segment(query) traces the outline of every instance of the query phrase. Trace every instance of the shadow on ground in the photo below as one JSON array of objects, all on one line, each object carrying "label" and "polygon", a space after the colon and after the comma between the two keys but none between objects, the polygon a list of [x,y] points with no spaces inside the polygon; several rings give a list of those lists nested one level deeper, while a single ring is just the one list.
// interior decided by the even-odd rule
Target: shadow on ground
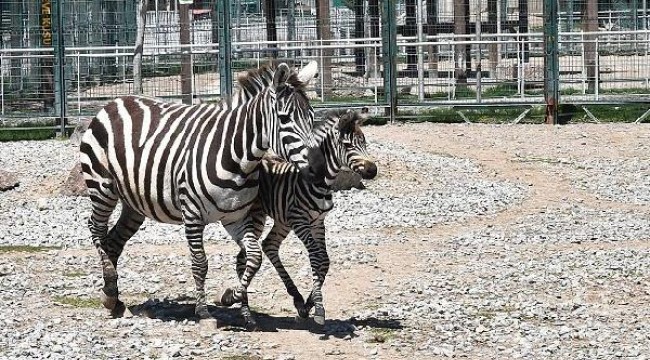
[{"label": "shadow on ground", "polygon": [[[316,334],[321,334],[324,341],[330,337],[341,338],[348,336],[355,337],[354,333],[358,327],[398,330],[404,328],[399,319],[381,319],[373,318],[357,319],[353,317],[345,320],[339,319],[326,320],[325,326],[320,326],[311,319],[301,319],[296,317],[278,316],[252,311],[253,315],[257,321],[258,325],[257,331],[266,332],[276,332],[280,330],[306,330]],[[195,305],[192,298],[179,298],[171,300],[150,299],[140,304],[129,306],[129,310],[134,316],[178,322],[189,321],[200,321],[195,314]],[[243,318],[238,307],[221,307],[209,305],[208,310],[217,321],[217,327],[227,331],[246,331]]]}]

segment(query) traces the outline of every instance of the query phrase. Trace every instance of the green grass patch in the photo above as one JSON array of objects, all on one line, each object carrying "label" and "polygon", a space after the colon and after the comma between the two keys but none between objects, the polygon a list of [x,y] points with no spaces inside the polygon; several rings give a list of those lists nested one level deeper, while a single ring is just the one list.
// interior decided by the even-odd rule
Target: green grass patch
[{"label": "green grass patch", "polygon": [[503,84],[499,85],[493,86],[482,91],[482,95],[485,97],[508,97],[513,96],[518,94],[518,88],[516,84]]},{"label": "green grass patch", "polygon": [[262,358],[256,355],[240,354],[229,354],[221,357],[222,360],[261,360]]},{"label": "green grass patch", "polygon": [[71,277],[71,278],[87,276],[88,275],[86,272],[76,270],[78,271],[67,271],[63,273],[63,276],[67,277]]},{"label": "green grass patch", "polygon": [[[375,96],[362,96],[358,97],[350,96],[325,96],[325,104],[348,104],[371,103],[375,103]],[[318,100],[311,101],[312,105],[318,104]],[[381,100],[383,99],[383,96],[379,96],[378,99]]]},{"label": "green grass patch", "polygon": [[55,302],[60,304],[72,306],[78,308],[93,308],[100,307],[102,302],[97,298],[86,298],[66,296],[55,296],[51,299]]},{"label": "green grass patch", "polygon": [[33,121],[25,121],[16,126],[6,127],[0,127],[0,142],[32,140],[41,140],[52,139],[56,137],[55,121],[52,120],[48,121],[43,121],[39,122]]},{"label": "green grass patch", "polygon": [[[589,105],[585,107],[601,122],[632,122],[637,119],[650,108],[650,104],[626,104],[622,105]],[[574,115],[573,122],[578,122],[591,121],[589,117],[584,112],[582,109],[577,109],[577,114]]]},{"label": "green grass patch", "polygon": [[[527,108],[522,106],[504,107],[483,107],[457,108],[443,106],[439,107],[416,110],[410,109],[398,111],[397,121],[419,123],[423,122],[438,123],[463,123],[465,119],[458,113],[460,112],[472,123],[496,124],[509,123],[515,120]],[[629,104],[613,105],[589,105],[585,107],[601,122],[623,122],[630,123],[636,120],[650,108],[649,104]],[[570,118],[569,123],[576,123],[593,122],[581,107],[568,104],[560,107],[559,111],[560,119]],[[545,120],[545,105],[533,106],[520,123],[542,124]],[[386,118],[380,118],[375,121],[365,123],[380,125],[386,123]]]},{"label": "green grass patch", "polygon": [[56,132],[54,129],[40,128],[31,128],[13,127],[11,128],[0,128],[0,142],[19,141],[45,140],[52,139],[56,137]]},{"label": "green grass patch", "polygon": [[646,95],[650,92],[650,88],[616,88],[614,89],[602,89],[600,90],[600,94],[619,94],[623,95],[628,94],[641,94]]},{"label": "green grass patch", "polygon": [[370,336],[366,340],[367,343],[383,343],[387,342],[396,337],[395,329],[379,328],[372,328],[369,330]]},{"label": "green grass patch", "polygon": [[0,254],[7,253],[14,253],[18,252],[27,253],[34,253],[61,249],[61,247],[49,246],[41,246],[19,245],[0,245]]}]

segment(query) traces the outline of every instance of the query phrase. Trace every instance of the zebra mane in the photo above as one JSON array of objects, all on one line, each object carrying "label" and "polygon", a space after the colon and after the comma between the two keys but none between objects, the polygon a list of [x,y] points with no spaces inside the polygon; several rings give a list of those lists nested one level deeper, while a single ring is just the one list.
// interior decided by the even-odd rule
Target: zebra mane
[{"label": "zebra mane", "polygon": [[363,122],[367,109],[365,108],[360,111],[349,109],[331,109],[325,112],[323,116],[323,120],[316,123],[315,122],[313,131],[318,140],[322,140],[332,127],[337,125],[340,130],[348,133],[354,131],[357,123]]},{"label": "zebra mane", "polygon": [[[239,88],[237,93],[240,94],[242,93],[252,97],[258,94],[266,88],[272,85],[275,72],[277,68],[277,62],[271,62],[271,63],[263,65],[259,68],[249,69],[238,77]],[[306,84],[299,80],[297,71],[292,71],[286,82],[288,84],[300,91],[304,91]]]}]

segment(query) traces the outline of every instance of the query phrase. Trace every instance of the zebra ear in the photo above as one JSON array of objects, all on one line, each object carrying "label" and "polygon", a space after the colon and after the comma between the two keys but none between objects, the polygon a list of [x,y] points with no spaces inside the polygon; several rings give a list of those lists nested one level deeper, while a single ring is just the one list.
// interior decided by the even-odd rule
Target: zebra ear
[{"label": "zebra ear", "polygon": [[290,69],[286,63],[282,63],[277,66],[277,67],[274,74],[273,82],[273,87],[278,88],[284,86],[289,77],[291,72]]},{"label": "zebra ear", "polygon": [[316,76],[317,76],[318,72],[318,65],[316,61],[310,61],[306,66],[302,68],[298,74],[298,80],[304,84],[306,84]]},{"label": "zebra ear", "polygon": [[357,118],[357,123],[358,125],[362,125],[369,117],[369,108],[367,107],[363,107],[360,112],[360,115],[358,119]]}]

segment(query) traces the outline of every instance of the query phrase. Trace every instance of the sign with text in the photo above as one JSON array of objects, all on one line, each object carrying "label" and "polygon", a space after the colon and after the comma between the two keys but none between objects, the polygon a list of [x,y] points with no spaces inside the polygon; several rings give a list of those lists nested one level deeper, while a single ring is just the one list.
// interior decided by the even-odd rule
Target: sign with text
[{"label": "sign with text", "polygon": [[40,20],[42,39],[42,44],[45,46],[52,46],[52,23],[51,0],[42,0],[41,7],[41,22]]}]

